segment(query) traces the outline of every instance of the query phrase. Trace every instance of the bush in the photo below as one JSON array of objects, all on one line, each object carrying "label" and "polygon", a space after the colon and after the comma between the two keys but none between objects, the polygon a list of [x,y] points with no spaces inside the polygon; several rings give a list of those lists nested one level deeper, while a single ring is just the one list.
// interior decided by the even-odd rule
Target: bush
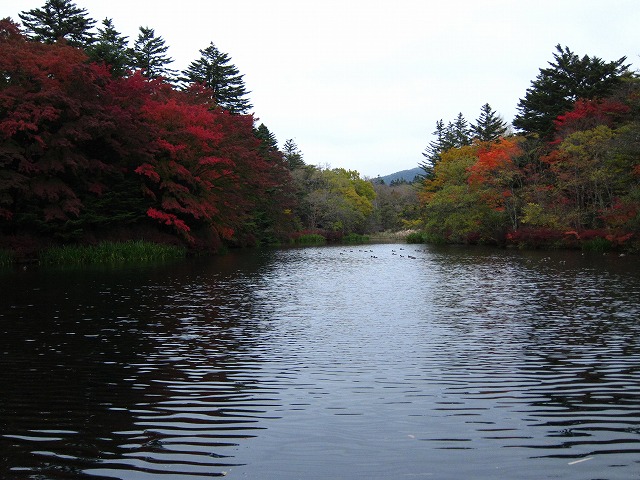
[{"label": "bush", "polygon": [[426,243],[426,239],[425,235],[421,232],[410,232],[406,237],[406,242],[411,244],[415,244]]}]

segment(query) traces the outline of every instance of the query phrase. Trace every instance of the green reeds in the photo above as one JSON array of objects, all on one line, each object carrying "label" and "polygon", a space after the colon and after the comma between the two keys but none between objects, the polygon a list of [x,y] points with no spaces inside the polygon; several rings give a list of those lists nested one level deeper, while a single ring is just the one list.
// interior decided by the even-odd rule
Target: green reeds
[{"label": "green reeds", "polygon": [[183,247],[160,244],[138,240],[139,241],[115,242],[105,242],[92,246],[83,246],[69,245],[50,248],[41,252],[39,259],[42,264],[51,265],[111,264],[116,263],[132,263],[163,260],[185,257],[186,251]]},{"label": "green reeds", "polygon": [[14,261],[14,256],[12,252],[8,250],[0,249],[0,267],[6,267],[11,266]]},{"label": "green reeds", "polygon": [[306,245],[323,244],[326,242],[326,238],[324,236],[317,234],[303,234],[296,238],[295,241],[296,244]]},{"label": "green reeds", "polygon": [[342,243],[365,243],[369,242],[369,238],[367,235],[363,235],[355,233],[349,233],[342,238]]}]

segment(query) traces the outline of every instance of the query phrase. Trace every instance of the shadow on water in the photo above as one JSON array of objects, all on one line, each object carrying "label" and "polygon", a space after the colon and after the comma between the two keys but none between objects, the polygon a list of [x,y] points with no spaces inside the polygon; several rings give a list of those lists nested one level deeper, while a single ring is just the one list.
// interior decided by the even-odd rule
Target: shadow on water
[{"label": "shadow on water", "polygon": [[385,244],[357,246],[332,246],[233,253],[224,257],[127,268],[41,269],[0,273],[0,478],[201,479],[224,475],[265,479],[322,478],[497,478],[637,478],[640,448],[640,276],[638,259],[564,252],[523,252],[486,249]]},{"label": "shadow on water", "polygon": [[117,268],[59,269],[33,269],[0,278],[3,293],[0,320],[0,383],[3,392],[0,401],[2,467],[0,478],[66,478],[83,475],[110,478],[175,478],[173,474],[183,474],[193,478],[221,475],[235,464],[229,451],[241,440],[254,436],[265,410],[261,403],[275,403],[250,374],[260,366],[250,352],[255,326],[251,325],[251,291],[241,286],[247,282],[246,270],[260,271],[267,256],[230,255],[216,260],[195,260],[172,265]]}]

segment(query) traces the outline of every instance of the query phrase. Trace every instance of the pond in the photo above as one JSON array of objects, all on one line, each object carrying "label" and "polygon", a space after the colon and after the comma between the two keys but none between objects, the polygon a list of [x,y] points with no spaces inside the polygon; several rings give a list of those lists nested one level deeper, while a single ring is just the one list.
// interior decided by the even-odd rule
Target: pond
[{"label": "pond", "polygon": [[163,265],[73,269],[22,267],[0,274],[0,479],[52,479],[201,480],[219,476],[256,479],[413,478],[456,479],[640,479],[640,258],[573,252],[534,252],[396,244],[377,244],[234,252],[220,258],[196,258]]}]

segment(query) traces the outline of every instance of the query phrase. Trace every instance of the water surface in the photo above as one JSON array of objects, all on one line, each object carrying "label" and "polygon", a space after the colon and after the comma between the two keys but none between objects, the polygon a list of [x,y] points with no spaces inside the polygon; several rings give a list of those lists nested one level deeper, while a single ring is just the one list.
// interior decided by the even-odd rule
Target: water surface
[{"label": "water surface", "polygon": [[74,270],[26,268],[0,274],[0,479],[56,479],[197,480],[219,476],[262,479],[401,478],[640,479],[640,263],[637,257],[582,255],[578,252],[528,252],[384,244],[242,252],[215,259],[194,259],[165,265]]}]

